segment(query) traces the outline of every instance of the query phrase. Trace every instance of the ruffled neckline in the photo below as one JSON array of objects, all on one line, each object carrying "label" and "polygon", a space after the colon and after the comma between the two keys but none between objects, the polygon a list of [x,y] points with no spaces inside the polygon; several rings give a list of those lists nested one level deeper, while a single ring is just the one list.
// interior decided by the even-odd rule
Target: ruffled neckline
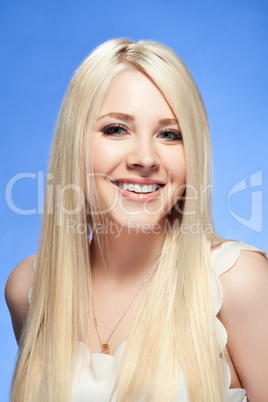
[{"label": "ruffled neckline", "polygon": [[[233,241],[228,241],[221,244],[221,246],[214,249],[211,253],[211,258],[212,272],[214,279],[212,282],[212,286],[215,305],[215,317],[219,335],[220,349],[220,354],[222,354],[226,348],[228,336],[225,328],[219,319],[218,315],[222,307],[223,301],[223,292],[220,280],[220,276],[229,270],[234,266],[238,259],[242,250],[260,252],[265,255],[266,253],[254,247],[241,242]],[[246,390],[242,388],[230,388],[231,382],[231,372],[229,366],[225,360],[221,358],[223,369],[225,373],[224,379],[225,381],[225,386],[228,391],[228,397],[231,397],[230,401],[240,401],[247,402]]]},{"label": "ruffled neckline", "polygon": [[[218,329],[220,354],[225,350],[227,343],[227,332],[224,326],[219,319],[218,315],[221,309],[223,302],[223,292],[219,277],[233,267],[238,259],[241,250],[247,250],[260,252],[264,254],[267,253],[261,251],[257,248],[237,241],[228,241],[215,248],[211,251],[212,283],[213,297],[214,295],[215,315],[216,325]],[[103,353],[90,353],[90,352],[87,346],[84,342],[80,341],[79,342],[89,359],[93,362],[101,364],[101,361],[107,363],[109,360],[118,367],[120,366],[127,343],[126,339],[117,349],[114,356],[102,354]],[[224,380],[226,389],[228,392],[227,396],[229,401],[245,402],[247,401],[245,388],[230,388],[231,382],[231,371],[226,361],[222,357],[221,359],[222,366],[224,373]]]},{"label": "ruffled neckline", "polygon": [[[218,328],[219,340],[219,353],[222,354],[226,347],[227,343],[227,332],[224,326],[218,318],[218,315],[222,307],[223,301],[223,291],[219,277],[233,267],[238,260],[241,250],[246,250],[260,252],[265,255],[267,253],[244,243],[230,240],[225,242],[211,250],[211,279],[213,295],[214,299],[216,327]],[[121,364],[127,343],[125,339],[116,350],[114,356],[98,353],[91,353],[87,345],[82,341],[76,341],[77,355],[77,363],[80,368],[80,375],[82,367],[85,369],[84,375],[89,374],[85,372],[91,367],[91,369],[95,367],[94,372],[95,379],[101,381],[105,378],[111,381],[115,380]],[[224,376],[225,385],[227,392],[227,398],[228,402],[246,402],[247,400],[245,388],[230,388],[231,382],[231,371],[226,361],[222,357],[221,359]],[[28,296],[29,304],[31,299],[32,287]],[[34,262],[34,271],[36,268],[36,259]]]},{"label": "ruffled neckline", "polygon": [[86,353],[89,357],[89,358],[93,356],[101,356],[101,358],[115,359],[118,358],[118,355],[122,356],[122,349],[124,353],[128,340],[123,341],[117,348],[114,355],[106,354],[99,352],[101,353],[90,353],[89,347],[88,347],[86,343],[80,340],[79,339],[78,343],[82,345],[83,349],[84,347],[86,351]]}]

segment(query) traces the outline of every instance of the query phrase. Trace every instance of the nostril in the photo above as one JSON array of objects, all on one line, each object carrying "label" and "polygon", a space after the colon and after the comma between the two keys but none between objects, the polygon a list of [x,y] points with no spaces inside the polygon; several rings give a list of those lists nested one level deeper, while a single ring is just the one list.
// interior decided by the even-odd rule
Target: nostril
[{"label": "nostril", "polygon": [[147,171],[148,170],[154,170],[158,168],[159,166],[159,164],[155,162],[149,163],[141,162],[139,163],[135,163],[129,164],[129,166],[134,168]]},{"label": "nostril", "polygon": [[155,169],[159,166],[160,162],[160,159],[153,144],[149,143],[146,140],[146,145],[144,142],[139,144],[134,148],[132,150],[128,155],[126,160],[127,164],[129,167],[141,170],[148,170]]}]

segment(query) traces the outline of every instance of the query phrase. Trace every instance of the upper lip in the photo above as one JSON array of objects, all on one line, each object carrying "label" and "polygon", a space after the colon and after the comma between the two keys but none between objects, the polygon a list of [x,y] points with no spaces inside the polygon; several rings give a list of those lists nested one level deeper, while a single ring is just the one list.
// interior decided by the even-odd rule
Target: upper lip
[{"label": "upper lip", "polygon": [[115,183],[123,182],[124,183],[130,183],[142,185],[148,185],[157,184],[163,186],[167,183],[157,179],[145,178],[136,178],[132,177],[134,178],[119,178],[112,181]]}]

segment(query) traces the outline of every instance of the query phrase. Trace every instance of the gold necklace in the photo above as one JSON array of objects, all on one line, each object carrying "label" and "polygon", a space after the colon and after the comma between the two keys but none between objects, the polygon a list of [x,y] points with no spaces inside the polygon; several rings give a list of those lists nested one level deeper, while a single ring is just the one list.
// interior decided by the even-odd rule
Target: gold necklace
[{"label": "gold necklace", "polygon": [[107,343],[102,343],[99,333],[98,329],[98,325],[97,320],[95,314],[93,299],[93,293],[92,295],[92,299],[93,317],[94,327],[95,327],[100,344],[101,348],[101,353],[105,354],[109,354],[110,352],[110,346],[108,342],[109,342],[112,336],[119,325],[129,310],[140,292],[145,284],[147,280],[147,278],[146,278],[132,300],[127,309],[123,314],[112,331],[106,342]]}]

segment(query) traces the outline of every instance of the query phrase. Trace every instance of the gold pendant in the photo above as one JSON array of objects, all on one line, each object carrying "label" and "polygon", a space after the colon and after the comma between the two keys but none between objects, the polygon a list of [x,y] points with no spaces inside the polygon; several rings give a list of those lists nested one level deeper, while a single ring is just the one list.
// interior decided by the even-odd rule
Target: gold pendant
[{"label": "gold pendant", "polygon": [[110,347],[108,343],[106,343],[102,345],[102,348],[101,353],[105,354],[109,354],[110,350]]}]

